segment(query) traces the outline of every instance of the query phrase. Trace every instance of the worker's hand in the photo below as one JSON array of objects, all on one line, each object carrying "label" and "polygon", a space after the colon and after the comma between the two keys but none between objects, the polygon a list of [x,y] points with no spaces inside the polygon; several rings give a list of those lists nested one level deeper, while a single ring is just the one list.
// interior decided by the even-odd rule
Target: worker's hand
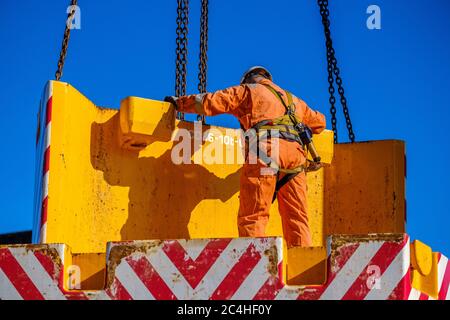
[{"label": "worker's hand", "polygon": [[177,102],[178,98],[174,96],[166,96],[164,99],[164,101],[168,102],[174,105],[175,109],[178,109],[178,105]]},{"label": "worker's hand", "polygon": [[306,169],[307,172],[310,172],[317,171],[323,167],[323,164],[320,162],[308,161],[309,164],[308,165]]}]

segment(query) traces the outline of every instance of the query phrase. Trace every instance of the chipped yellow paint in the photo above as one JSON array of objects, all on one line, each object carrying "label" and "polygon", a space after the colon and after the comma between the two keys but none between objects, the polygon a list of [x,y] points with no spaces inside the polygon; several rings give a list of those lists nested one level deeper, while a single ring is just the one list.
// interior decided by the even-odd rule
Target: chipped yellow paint
[{"label": "chipped yellow paint", "polygon": [[[236,136],[237,130],[218,127],[202,126],[207,141],[193,146],[189,157],[194,163],[178,166],[171,161],[171,154],[174,143],[167,134],[168,118],[172,116],[167,103],[152,100],[135,98],[125,99],[122,105],[123,111],[99,108],[70,85],[60,82],[53,82],[53,99],[47,232],[47,243],[67,243],[74,253],[92,253],[105,252],[107,241],[149,239],[237,237],[237,212],[239,204],[239,177],[241,164],[237,163],[227,165],[201,163],[202,154],[222,151],[237,161],[238,142],[232,138]],[[323,245],[324,176],[323,169],[308,176],[308,195],[310,218],[314,246]],[[332,133],[327,131],[321,135],[314,137],[317,148],[325,162],[330,162],[333,152]],[[280,219],[276,205],[272,205],[267,235],[282,235]],[[181,128],[193,131],[194,123],[176,121],[174,136],[181,132]],[[156,139],[148,139],[148,134],[162,132]]]}]

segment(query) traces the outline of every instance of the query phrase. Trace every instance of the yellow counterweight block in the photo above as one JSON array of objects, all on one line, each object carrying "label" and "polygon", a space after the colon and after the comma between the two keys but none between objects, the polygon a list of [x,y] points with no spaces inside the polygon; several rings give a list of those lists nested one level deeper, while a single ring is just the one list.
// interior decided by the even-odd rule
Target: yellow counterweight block
[{"label": "yellow counterweight block", "polygon": [[[132,97],[123,99],[120,110],[100,108],[95,105],[69,84],[52,81],[52,122],[48,195],[47,231],[45,243],[65,243],[71,246],[74,253],[91,253],[104,252],[107,241],[150,239],[229,237],[237,237],[237,212],[239,205],[239,177],[242,158],[238,130],[203,125],[200,129],[204,139],[194,139],[194,123],[175,121],[171,104],[164,102]],[[308,176],[311,225],[315,245],[323,245],[323,204],[324,194],[323,169]],[[331,162],[332,150],[332,133],[328,131],[317,137],[316,145],[325,162]],[[277,206],[272,205],[268,235],[282,235],[281,226]],[[215,162],[228,157],[227,165]],[[177,164],[187,159],[188,164]]]}]

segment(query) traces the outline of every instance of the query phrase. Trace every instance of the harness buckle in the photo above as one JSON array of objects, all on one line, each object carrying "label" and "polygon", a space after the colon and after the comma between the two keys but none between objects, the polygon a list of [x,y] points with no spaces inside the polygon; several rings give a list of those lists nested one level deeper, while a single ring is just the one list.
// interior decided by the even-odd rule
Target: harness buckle
[{"label": "harness buckle", "polygon": [[303,124],[301,123],[297,123],[294,125],[294,129],[300,134],[304,132],[305,128]]},{"label": "harness buckle", "polygon": [[290,116],[294,116],[295,114],[295,106],[291,105],[287,107],[287,114]]}]

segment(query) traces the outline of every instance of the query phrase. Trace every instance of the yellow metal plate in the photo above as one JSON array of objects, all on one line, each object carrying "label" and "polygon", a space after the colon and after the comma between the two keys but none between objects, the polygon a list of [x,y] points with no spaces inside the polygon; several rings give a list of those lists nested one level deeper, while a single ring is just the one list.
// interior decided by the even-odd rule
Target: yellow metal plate
[{"label": "yellow metal plate", "polygon": [[325,235],[349,234],[390,233],[405,233],[405,147],[404,142],[396,140],[387,140],[356,143],[340,144],[335,145],[333,162],[331,166],[325,168],[324,183],[326,199],[324,203],[324,231]]}]

